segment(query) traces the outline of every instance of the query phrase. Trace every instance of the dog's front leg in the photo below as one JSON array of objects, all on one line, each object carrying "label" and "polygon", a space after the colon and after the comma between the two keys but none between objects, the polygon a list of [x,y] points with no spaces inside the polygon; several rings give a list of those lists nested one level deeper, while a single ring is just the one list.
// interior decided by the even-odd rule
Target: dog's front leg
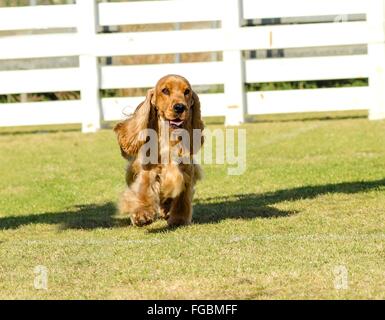
[{"label": "dog's front leg", "polygon": [[184,183],[185,179],[184,175],[180,169],[177,164],[169,164],[162,169],[162,173],[160,177],[161,185],[161,194],[163,199],[167,199],[169,198],[173,199],[177,197],[183,191],[185,187]]},{"label": "dog's front leg", "polygon": [[159,197],[160,187],[156,172],[152,171],[141,171],[133,182],[125,191],[120,199],[119,208],[120,214],[125,215],[129,215],[133,224],[137,226],[142,226],[150,224],[156,219],[157,214],[159,211]]},{"label": "dog's front leg", "polygon": [[167,222],[169,226],[176,226],[189,225],[192,220],[192,208],[193,188],[192,184],[187,184],[183,192],[177,197],[172,201],[171,208]]}]

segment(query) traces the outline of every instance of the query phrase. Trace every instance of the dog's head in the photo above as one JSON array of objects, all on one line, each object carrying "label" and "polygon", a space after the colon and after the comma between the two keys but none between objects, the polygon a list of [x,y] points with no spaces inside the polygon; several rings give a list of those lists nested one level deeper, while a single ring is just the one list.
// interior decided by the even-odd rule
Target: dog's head
[{"label": "dog's head", "polygon": [[159,80],[154,90],[153,103],[158,112],[159,115],[162,120],[168,121],[171,129],[184,128],[189,127],[189,120],[191,121],[194,115],[194,111],[201,111],[193,109],[200,109],[199,102],[198,100],[196,104],[197,96],[193,91],[189,82],[183,77],[175,75],[168,75]]},{"label": "dog's head", "polygon": [[[204,126],[201,117],[200,101],[197,94],[193,91],[189,82],[184,77],[176,75],[167,75],[159,80],[154,88],[148,91],[145,100],[137,108],[132,116],[128,119],[116,125],[114,129],[117,134],[123,156],[135,156],[143,143],[138,137],[140,131],[144,130],[149,128],[158,131],[158,120],[160,120],[168,122],[170,130],[181,129],[185,129],[189,131],[192,137],[192,130],[195,129],[203,130]],[[203,137],[201,142],[203,144]]]}]

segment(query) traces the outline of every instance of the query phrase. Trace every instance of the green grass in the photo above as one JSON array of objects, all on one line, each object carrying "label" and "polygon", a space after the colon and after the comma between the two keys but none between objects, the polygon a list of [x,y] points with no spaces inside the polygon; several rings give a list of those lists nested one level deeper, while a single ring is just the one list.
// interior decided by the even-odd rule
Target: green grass
[{"label": "green grass", "polygon": [[[385,122],[372,122],[356,116],[324,120],[306,117],[306,121],[285,117],[246,124],[248,143],[247,172],[242,176],[227,176],[224,166],[205,166],[205,179],[197,187],[193,225],[169,231],[163,220],[143,229],[130,226],[127,221],[114,219],[115,203],[124,186],[124,163],[111,130],[104,130],[94,135],[84,135],[70,127],[52,128],[0,129],[0,298],[65,299],[282,299],[342,299],[385,298]],[[48,267],[48,290],[34,290],[34,268],[37,264]],[[336,290],[334,268],[341,265],[348,269],[348,289]]]}]

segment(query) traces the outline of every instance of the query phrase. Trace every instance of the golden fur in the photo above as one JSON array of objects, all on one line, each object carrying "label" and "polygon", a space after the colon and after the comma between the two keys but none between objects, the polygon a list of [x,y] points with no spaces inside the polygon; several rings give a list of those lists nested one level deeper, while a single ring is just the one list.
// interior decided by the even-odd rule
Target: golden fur
[{"label": "golden fur", "polygon": [[[203,137],[201,133],[204,127],[201,118],[200,104],[198,96],[191,88],[190,84],[185,78],[175,75],[168,75],[159,80],[155,87],[147,92],[146,99],[137,108],[132,116],[126,120],[117,124],[114,129],[116,133],[122,156],[129,160],[126,176],[127,187],[122,196],[119,203],[119,210],[121,214],[129,215],[133,224],[139,226],[143,226],[151,223],[159,216],[167,220],[169,226],[190,225],[192,218],[192,201],[195,183],[202,177],[200,166],[191,162],[193,154],[197,152],[203,143]],[[183,143],[179,154],[189,159],[189,163],[162,162],[161,155],[166,156],[172,160],[171,149],[180,141],[165,141],[161,139],[162,133],[168,136],[172,134],[173,130],[180,128],[189,133],[189,148],[183,149]],[[139,155],[140,148],[147,142],[139,134],[147,129],[151,129],[158,133],[158,158],[156,163],[142,164]],[[193,144],[193,129],[199,129],[198,146]],[[165,123],[174,124],[176,118],[182,124],[177,127],[164,127]],[[175,108],[176,104],[184,106],[183,113],[176,113]],[[184,153],[188,149],[188,154]]]}]

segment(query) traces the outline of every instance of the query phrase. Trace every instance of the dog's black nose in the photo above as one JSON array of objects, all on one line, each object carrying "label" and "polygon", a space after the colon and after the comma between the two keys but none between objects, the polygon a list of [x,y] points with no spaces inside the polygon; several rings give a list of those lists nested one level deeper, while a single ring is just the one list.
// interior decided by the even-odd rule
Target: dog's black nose
[{"label": "dog's black nose", "polygon": [[178,104],[180,103],[176,104],[175,104],[173,108],[175,112],[179,114],[184,112],[186,108],[187,107],[183,104]]}]

